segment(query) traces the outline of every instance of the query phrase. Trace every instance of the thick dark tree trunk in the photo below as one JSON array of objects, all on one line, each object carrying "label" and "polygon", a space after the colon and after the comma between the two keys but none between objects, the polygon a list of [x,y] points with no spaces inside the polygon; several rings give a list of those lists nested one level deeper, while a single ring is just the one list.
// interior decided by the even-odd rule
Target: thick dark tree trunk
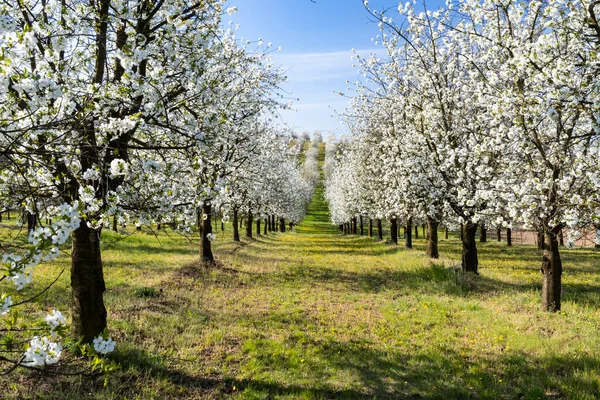
[{"label": "thick dark tree trunk", "polygon": [[249,209],[248,211],[246,227],[246,236],[250,238],[252,238],[253,232],[253,216],[251,210]]},{"label": "thick dark tree trunk", "polygon": [[473,223],[469,221],[463,225],[462,246],[463,244],[462,257],[462,267],[463,271],[469,272],[478,273],[478,258],[476,244],[476,238],[477,224]]},{"label": "thick dark tree trunk", "polygon": [[543,275],[542,296],[542,308],[544,311],[555,312],[561,310],[561,290],[562,262],[560,257],[558,240],[557,235],[559,231],[558,226],[553,229],[546,229],[544,233],[543,254],[542,267],[541,271]]},{"label": "thick dark tree trunk", "polygon": [[271,221],[272,231],[275,232],[277,231],[276,226],[275,217],[274,213],[272,216],[271,214]]},{"label": "thick dark tree trunk", "polygon": [[487,228],[484,222],[482,222],[480,226],[480,242],[482,243],[486,243],[487,241]]},{"label": "thick dark tree trunk", "polygon": [[344,228],[343,230],[343,224],[340,224],[339,226],[340,232],[344,233],[343,232]]},{"label": "thick dark tree trunk", "polygon": [[378,236],[379,240],[383,240],[383,234],[382,223],[381,219],[377,219],[377,224]]},{"label": "thick dark tree trunk", "polygon": [[357,234],[357,218],[355,215],[352,220],[352,234]]},{"label": "thick dark tree trunk", "polygon": [[418,227],[418,225],[415,225],[414,228],[414,234],[415,232],[414,238],[417,239],[419,238]]},{"label": "thick dark tree trunk", "polygon": [[398,243],[398,231],[397,218],[393,217],[390,221],[390,229],[391,241],[392,243],[397,245]]},{"label": "thick dark tree trunk", "polygon": [[427,242],[426,255],[430,258],[435,258],[435,259],[439,258],[438,243],[438,230],[439,222],[431,217],[427,216],[426,218],[427,224],[427,238],[428,238]]},{"label": "thick dark tree trunk", "polygon": [[293,222],[289,222],[288,227],[289,231],[292,231],[294,226],[294,223]]},{"label": "thick dark tree trunk", "polygon": [[285,233],[286,229],[285,224],[285,220],[284,218],[280,218],[280,232]]},{"label": "thick dark tree trunk", "polygon": [[422,231],[423,237],[427,238],[426,237],[426,224],[423,224],[422,227]]},{"label": "thick dark tree trunk", "polygon": [[[595,238],[600,238],[600,225],[596,225],[595,227],[596,231]],[[600,243],[597,241],[595,241],[595,245],[594,246],[595,250],[600,250]],[[560,236],[561,242],[563,237],[562,230],[562,228],[561,230]]]},{"label": "thick dark tree trunk", "polygon": [[[208,204],[204,204],[202,208],[202,218],[200,234],[201,234],[201,248],[200,255],[202,262],[213,263],[214,259],[211,247],[211,241],[208,239],[210,234],[212,236],[212,226],[211,219],[212,205]],[[206,218],[203,217],[206,215]]]},{"label": "thick dark tree trunk", "polygon": [[27,230],[28,232],[32,232],[36,227],[38,221],[37,220],[37,214],[32,213],[28,211],[27,212],[26,218],[27,220]]},{"label": "thick dark tree trunk", "polygon": [[545,239],[544,236],[544,231],[541,229],[540,228],[537,232],[537,244],[538,250],[543,250],[543,244]]},{"label": "thick dark tree trunk", "polygon": [[224,232],[224,223],[221,219],[221,231]]},{"label": "thick dark tree trunk", "polygon": [[85,343],[91,343],[107,326],[107,314],[103,300],[103,294],[106,289],[103,274],[100,246],[100,231],[89,228],[86,221],[82,220],[79,228],[72,232],[71,278],[72,298],[72,318],[71,329],[73,337],[77,339],[82,338]]},{"label": "thick dark tree trunk", "polygon": [[496,230],[497,237],[497,241],[500,242],[501,242],[501,227],[498,226]]},{"label": "thick dark tree trunk", "polygon": [[260,236],[261,234],[261,221],[260,217],[256,219],[256,228],[257,226],[256,232],[257,236]]},{"label": "thick dark tree trunk", "polygon": [[372,218],[369,218],[369,222],[368,235],[369,237],[373,237],[373,222]]},{"label": "thick dark tree trunk", "polygon": [[266,218],[264,222],[263,234],[266,236],[268,233],[268,218]]},{"label": "thick dark tree trunk", "polygon": [[444,229],[444,239],[447,240],[448,240],[449,236],[449,231],[447,226],[445,226]]},{"label": "thick dark tree trunk", "polygon": [[512,232],[511,228],[507,228],[506,231],[506,238],[507,246],[510,247],[512,246]]},{"label": "thick dark tree trunk", "polygon": [[364,235],[364,228],[363,219],[362,215],[359,216],[360,226],[360,234],[361,236]]},{"label": "thick dark tree trunk", "polygon": [[[117,222],[117,217],[115,216],[113,218],[112,229],[115,233],[116,232],[118,231]],[[159,227],[158,229],[160,229]]]},{"label": "thick dark tree trunk", "polygon": [[405,247],[409,248],[413,248],[412,241],[412,217],[408,217],[406,220],[405,233]]},{"label": "thick dark tree trunk", "polygon": [[233,240],[237,242],[240,242],[239,229],[238,215],[238,211],[237,207],[234,207],[233,212],[232,226],[233,228]]}]

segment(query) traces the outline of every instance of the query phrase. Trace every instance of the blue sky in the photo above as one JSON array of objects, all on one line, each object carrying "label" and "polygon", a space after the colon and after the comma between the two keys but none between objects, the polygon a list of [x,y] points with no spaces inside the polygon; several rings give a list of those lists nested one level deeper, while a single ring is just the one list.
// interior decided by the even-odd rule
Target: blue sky
[{"label": "blue sky", "polygon": [[[232,0],[230,4],[237,7],[238,11],[234,15],[225,17],[240,26],[236,37],[252,41],[262,38],[265,43],[272,42],[274,48],[281,46],[283,50],[272,54],[273,60],[287,70],[288,82],[283,85],[290,98],[297,99],[294,103],[295,112],[287,111],[281,112],[281,119],[297,131],[333,131],[339,133],[345,129],[334,115],[333,109],[343,111],[348,101],[334,92],[346,91],[346,80],[353,82],[360,78],[352,64],[351,56],[353,48],[365,56],[378,49],[370,39],[379,33],[376,23],[372,22],[361,0],[281,0]],[[397,8],[399,2],[388,0],[369,0],[370,7],[380,10],[386,8]],[[427,2],[428,8],[434,8],[444,3],[440,0],[431,0]]]}]

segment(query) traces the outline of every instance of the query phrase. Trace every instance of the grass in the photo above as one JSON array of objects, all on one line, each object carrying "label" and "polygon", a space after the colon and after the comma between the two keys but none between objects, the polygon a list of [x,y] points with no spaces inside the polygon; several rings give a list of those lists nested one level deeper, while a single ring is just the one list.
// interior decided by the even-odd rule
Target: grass
[{"label": "grass", "polygon": [[[272,234],[235,243],[230,240],[231,226],[218,235],[215,252],[222,265],[209,271],[197,265],[198,243],[160,232],[156,238],[146,230],[119,242],[111,231],[103,233],[109,328],[119,347],[112,357],[122,365],[103,388],[102,379],[50,377],[22,370],[0,379],[0,398],[97,399],[177,399],[181,398],[300,399],[426,398],[431,399],[600,399],[600,254],[590,250],[562,250],[565,266],[563,312],[552,314],[539,311],[541,283],[540,256],[533,246],[506,247],[504,243],[490,242],[479,246],[481,276],[456,275],[447,268],[460,262],[460,243],[454,238],[440,241],[441,260],[432,261],[424,257],[425,241],[416,239],[413,251],[363,236],[343,236],[328,221],[328,212],[318,187],[307,218],[291,232]],[[56,285],[22,313],[34,317],[54,307],[68,311],[69,300],[68,257],[36,269],[34,288],[27,289],[27,295],[53,279],[63,266],[68,268]]]}]

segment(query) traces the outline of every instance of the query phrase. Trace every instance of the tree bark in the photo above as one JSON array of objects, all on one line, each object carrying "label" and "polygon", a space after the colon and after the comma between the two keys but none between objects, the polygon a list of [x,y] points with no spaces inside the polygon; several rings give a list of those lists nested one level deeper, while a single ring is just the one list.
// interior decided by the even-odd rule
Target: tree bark
[{"label": "tree bark", "polygon": [[373,222],[372,218],[369,218],[369,224],[368,235],[369,237],[373,237]]},{"label": "tree bark", "polygon": [[381,219],[377,219],[377,224],[378,236],[379,240],[383,240],[383,234],[382,223]]},{"label": "tree bark", "polygon": [[253,232],[253,216],[251,210],[249,209],[248,211],[246,227],[246,236],[250,238],[252,238]]},{"label": "tree bark", "polygon": [[363,219],[362,215],[359,216],[360,228],[360,234],[361,236],[364,235],[364,228]]},{"label": "tree bark", "polygon": [[537,234],[537,244],[538,250],[543,250],[543,244],[545,240],[545,235],[543,230],[542,229],[538,229]]},{"label": "tree bark", "polygon": [[[212,218],[211,220],[212,205],[205,203],[202,207],[202,212],[201,231],[200,229],[201,237],[201,249],[200,256],[202,262],[210,263],[214,263],[214,258],[211,246],[211,242],[208,238],[211,233],[212,235]],[[206,215],[206,218],[203,216]]]},{"label": "tree bark", "polygon": [[506,238],[507,246],[510,247],[512,246],[512,232],[511,228],[507,228],[506,231]]},{"label": "tree bark", "polygon": [[487,241],[487,228],[484,222],[482,222],[480,226],[480,242],[482,243],[486,243]]},{"label": "tree bark", "polygon": [[422,233],[425,238],[426,238],[426,224],[423,224],[422,227]]},{"label": "tree bark", "polygon": [[103,294],[106,289],[103,274],[100,246],[100,235],[101,231],[92,229],[87,226],[87,221],[82,220],[79,227],[72,234],[71,277],[72,299],[72,317],[71,330],[74,338],[81,339],[86,343],[90,343],[107,328],[107,314],[103,300]]},{"label": "tree bark", "polygon": [[352,221],[352,234],[357,234],[357,216],[353,217],[351,223]]},{"label": "tree bark", "polygon": [[233,240],[239,243],[240,239],[239,232],[238,211],[237,207],[233,207],[233,217],[232,221],[233,233]]},{"label": "tree bark", "polygon": [[449,236],[449,233],[448,228],[446,225],[444,228],[444,239],[447,240],[448,240]]},{"label": "tree bark", "polygon": [[462,230],[463,230],[462,241],[463,248],[462,253],[462,267],[463,271],[469,272],[478,273],[478,258],[475,238],[478,225],[469,221],[464,224]]},{"label": "tree bark", "polygon": [[414,230],[415,236],[414,234],[414,239],[418,239],[419,237],[418,229],[418,225],[416,225],[414,226]]},{"label": "tree bark", "polygon": [[542,308],[544,311],[555,312],[561,310],[561,293],[562,287],[561,283],[562,269],[562,262],[560,257],[558,240],[557,236],[560,227],[555,227],[552,229],[546,228],[544,232],[543,255],[541,271],[543,275],[542,296]]},{"label": "tree bark", "polygon": [[266,236],[268,233],[268,218],[266,218],[264,223],[263,234]]},{"label": "tree bark", "polygon": [[439,258],[438,243],[438,230],[439,222],[429,216],[426,217],[427,225],[427,238],[428,238],[427,242],[426,255],[430,258],[435,258],[435,259]]},{"label": "tree bark", "polygon": [[[118,232],[117,222],[117,218],[115,215],[113,218],[112,229],[114,232]],[[160,229],[159,227],[158,229]]]},{"label": "tree bark", "polygon": [[257,236],[260,236],[261,234],[261,221],[260,217],[256,219],[256,228],[257,226],[256,232]]},{"label": "tree bark", "polygon": [[498,226],[496,230],[497,236],[497,241],[500,242],[501,242],[501,227]]},{"label": "tree bark", "polygon": [[398,243],[398,231],[397,218],[393,217],[390,221],[390,227],[391,241],[392,243],[397,245]]},{"label": "tree bark", "polygon": [[561,229],[559,233],[558,239],[559,243],[559,246],[564,246],[564,236],[563,229]]},{"label": "tree bark", "polygon": [[412,249],[413,246],[412,241],[412,217],[408,217],[406,220],[405,233],[405,247],[408,248]]},{"label": "tree bark", "polygon": [[284,218],[280,218],[280,231],[281,233],[285,233],[286,231],[285,223],[285,219]]}]

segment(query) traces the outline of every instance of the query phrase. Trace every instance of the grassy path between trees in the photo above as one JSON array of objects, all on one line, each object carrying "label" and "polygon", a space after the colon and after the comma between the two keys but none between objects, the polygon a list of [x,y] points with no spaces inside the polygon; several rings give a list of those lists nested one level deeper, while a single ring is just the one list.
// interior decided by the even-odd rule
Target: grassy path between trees
[{"label": "grassy path between trees", "polygon": [[[219,269],[203,270],[196,265],[198,243],[160,232],[157,237],[146,231],[117,242],[110,231],[104,237],[109,328],[119,347],[113,356],[123,366],[102,387],[102,379],[45,377],[23,371],[0,379],[0,398],[137,398],[141,399],[218,398],[266,399],[395,398],[600,399],[600,255],[589,250],[565,251],[565,300],[562,313],[550,314],[539,312],[540,273],[538,252],[531,246],[507,248],[503,242],[480,245],[481,277],[460,278],[445,269],[460,260],[458,239],[452,237],[440,243],[443,259],[433,263],[424,257],[424,241],[420,239],[411,251],[363,236],[343,236],[329,224],[327,207],[318,188],[306,219],[293,232],[272,234],[235,243],[230,240],[231,226],[218,233],[216,254],[222,264]],[[31,309],[32,315],[53,306],[68,311],[69,297],[67,272]],[[36,272],[36,288],[53,279],[59,269],[68,265],[66,257]]]}]

